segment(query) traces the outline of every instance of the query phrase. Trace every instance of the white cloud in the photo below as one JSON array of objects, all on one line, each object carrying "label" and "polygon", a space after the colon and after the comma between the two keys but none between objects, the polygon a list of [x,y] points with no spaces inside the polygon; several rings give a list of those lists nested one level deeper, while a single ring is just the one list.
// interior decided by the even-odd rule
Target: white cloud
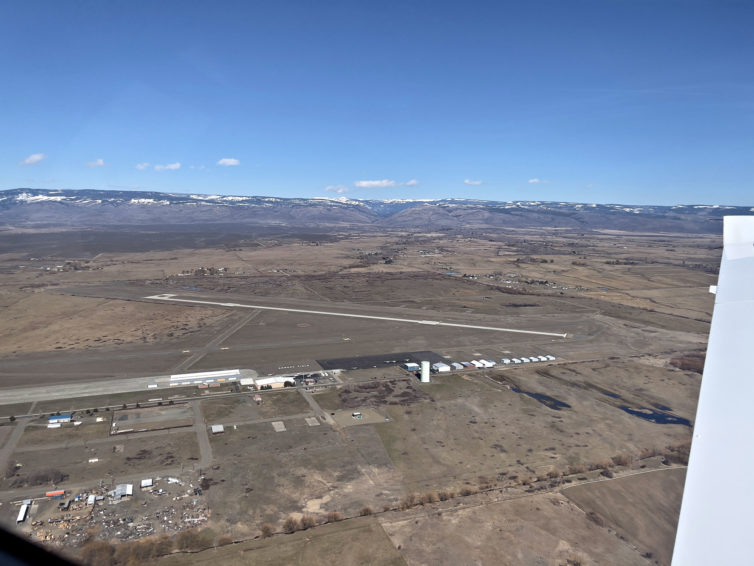
[{"label": "white cloud", "polygon": [[36,153],[38,154],[33,154],[29,156],[19,163],[19,165],[34,165],[39,163],[46,158],[45,154],[41,153]]},{"label": "white cloud", "polygon": [[533,178],[528,180],[528,183],[533,184],[538,184],[540,183],[545,184],[549,182],[546,180],[541,179],[537,178]]},{"label": "white cloud", "polygon": [[105,161],[101,158],[99,158],[92,162],[87,162],[87,166],[92,168],[97,167],[101,167],[105,166]]},{"label": "white cloud", "polygon": [[394,187],[398,184],[394,180],[386,179],[381,180],[368,180],[356,181],[354,185],[359,188],[381,188]]},{"label": "white cloud", "polygon": [[482,184],[482,181],[480,180],[475,180],[465,179],[464,182],[466,185],[477,186]]},{"label": "white cloud", "polygon": [[338,194],[343,194],[349,192],[349,188],[347,186],[341,185],[330,185],[332,186],[328,186],[323,189],[327,192],[334,192]]},{"label": "white cloud", "polygon": [[158,171],[165,170],[176,170],[180,169],[181,165],[179,161],[175,163],[163,165],[156,165],[155,164],[154,169]]},{"label": "white cloud", "polygon": [[404,182],[397,182],[391,179],[384,179],[380,180],[362,180],[354,182],[354,186],[358,188],[372,189],[377,188],[387,188],[401,186],[413,187],[419,185],[419,180],[414,179]]},{"label": "white cloud", "polygon": [[217,163],[217,165],[224,166],[236,166],[240,165],[240,161],[238,159],[234,158],[221,158]]},{"label": "white cloud", "polygon": [[135,166],[138,170],[144,170],[146,169],[151,165],[147,162],[142,162],[144,163],[140,163]]}]

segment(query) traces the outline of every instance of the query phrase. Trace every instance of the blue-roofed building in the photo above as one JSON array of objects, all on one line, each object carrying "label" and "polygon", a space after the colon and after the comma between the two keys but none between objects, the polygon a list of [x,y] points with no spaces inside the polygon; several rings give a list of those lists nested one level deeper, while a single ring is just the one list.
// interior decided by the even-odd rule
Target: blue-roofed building
[{"label": "blue-roofed building", "polygon": [[48,424],[67,423],[71,422],[72,418],[71,412],[66,414],[57,415],[49,417]]}]

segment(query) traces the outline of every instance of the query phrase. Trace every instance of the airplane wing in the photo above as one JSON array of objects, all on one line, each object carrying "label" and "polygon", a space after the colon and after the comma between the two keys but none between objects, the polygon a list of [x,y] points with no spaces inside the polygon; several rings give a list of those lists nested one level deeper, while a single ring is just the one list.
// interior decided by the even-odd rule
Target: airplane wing
[{"label": "airplane wing", "polygon": [[729,216],[724,218],[724,247],[717,287],[713,314],[681,510],[672,562],[673,566],[754,564],[754,532],[751,527],[754,510],[754,409],[754,321],[754,216]]}]

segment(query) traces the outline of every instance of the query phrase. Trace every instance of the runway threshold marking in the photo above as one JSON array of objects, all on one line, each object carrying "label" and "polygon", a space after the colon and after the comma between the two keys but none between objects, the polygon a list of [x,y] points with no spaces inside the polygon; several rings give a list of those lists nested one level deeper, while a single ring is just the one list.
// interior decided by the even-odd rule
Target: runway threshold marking
[{"label": "runway threshold marking", "polygon": [[484,326],[425,320],[420,320],[347,313],[322,311],[243,304],[237,303],[229,303],[177,298],[173,293],[143,297],[146,299],[159,300],[229,307],[303,313],[308,314],[346,317],[397,322],[420,324],[435,326],[442,326],[494,331],[566,338],[568,333],[558,333]]}]

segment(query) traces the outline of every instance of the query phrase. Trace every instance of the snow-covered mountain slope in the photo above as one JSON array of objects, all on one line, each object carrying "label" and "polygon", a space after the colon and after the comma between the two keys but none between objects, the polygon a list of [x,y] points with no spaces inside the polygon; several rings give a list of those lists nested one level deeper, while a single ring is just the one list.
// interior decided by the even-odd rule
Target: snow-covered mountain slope
[{"label": "snow-covered mountain slope", "polygon": [[81,227],[225,223],[301,227],[417,228],[422,229],[532,227],[543,226],[579,229],[608,229],[632,231],[694,232],[707,233],[721,232],[721,220],[724,215],[754,214],[754,208],[707,205],[650,206],[532,201],[514,201],[508,202],[461,199],[419,200],[400,199],[386,200],[363,200],[344,198],[283,198],[259,196],[231,196],[128,191],[13,189],[0,192],[0,224],[7,226],[77,226]]}]

